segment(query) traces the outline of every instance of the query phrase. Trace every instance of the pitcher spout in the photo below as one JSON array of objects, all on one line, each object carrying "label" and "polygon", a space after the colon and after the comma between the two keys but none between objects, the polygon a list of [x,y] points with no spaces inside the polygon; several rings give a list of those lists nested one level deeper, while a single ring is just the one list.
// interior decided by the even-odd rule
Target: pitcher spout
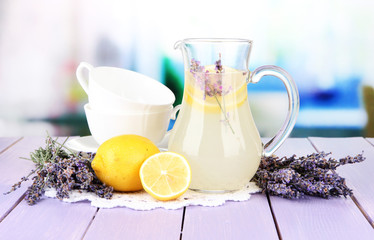
[{"label": "pitcher spout", "polygon": [[174,45],[174,48],[175,50],[179,49],[184,45],[184,41],[182,40],[177,41]]}]

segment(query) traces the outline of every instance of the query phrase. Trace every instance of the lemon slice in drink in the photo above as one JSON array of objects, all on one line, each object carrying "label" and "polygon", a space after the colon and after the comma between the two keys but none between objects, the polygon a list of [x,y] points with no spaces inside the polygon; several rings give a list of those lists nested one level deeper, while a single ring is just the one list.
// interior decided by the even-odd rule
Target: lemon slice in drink
[{"label": "lemon slice in drink", "polygon": [[[185,87],[184,98],[187,103],[196,108],[208,113],[218,113],[225,109],[225,111],[232,110],[246,102],[247,98],[247,85],[246,81],[248,73],[231,68],[225,67],[225,72],[217,74],[212,68],[212,66],[207,66],[209,73],[198,73],[195,77],[194,73],[186,72],[185,77]],[[224,91],[224,94],[210,95],[206,95],[204,87],[206,87],[204,80],[211,84],[211,88]],[[221,84],[216,80],[220,78]]]},{"label": "lemon slice in drink", "polygon": [[144,190],[156,199],[164,201],[175,199],[177,198],[186,192],[191,182],[191,171],[189,163],[182,155],[172,152],[162,152],[154,155],[145,160],[140,169],[140,177]]}]

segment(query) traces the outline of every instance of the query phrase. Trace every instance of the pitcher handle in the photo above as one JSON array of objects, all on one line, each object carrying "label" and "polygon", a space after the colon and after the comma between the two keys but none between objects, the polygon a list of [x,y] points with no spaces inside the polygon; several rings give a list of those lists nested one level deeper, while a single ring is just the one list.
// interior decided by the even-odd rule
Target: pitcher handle
[{"label": "pitcher handle", "polygon": [[294,81],[290,75],[283,69],[279,67],[271,65],[266,65],[258,68],[253,71],[250,77],[250,82],[255,83],[259,82],[262,77],[268,75],[277,77],[282,81],[286,88],[289,102],[288,107],[288,111],[286,119],[280,130],[278,132],[271,140],[264,145],[263,156],[267,157],[272,155],[281,145],[289,135],[294,127],[299,110],[299,96],[297,87]]},{"label": "pitcher handle", "polygon": [[77,68],[76,73],[76,74],[78,81],[84,90],[87,94],[88,96],[89,92],[89,79],[85,77],[85,76],[83,73],[84,70],[87,69],[89,73],[94,69],[94,67],[88,63],[84,62],[81,62]]}]

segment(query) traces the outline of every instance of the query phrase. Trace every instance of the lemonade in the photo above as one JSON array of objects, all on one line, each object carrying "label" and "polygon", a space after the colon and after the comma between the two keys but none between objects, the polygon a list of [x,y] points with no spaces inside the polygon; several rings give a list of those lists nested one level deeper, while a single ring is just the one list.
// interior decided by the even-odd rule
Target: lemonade
[{"label": "lemonade", "polygon": [[168,149],[181,154],[190,162],[192,173],[191,189],[210,191],[220,191],[240,189],[247,184],[254,175],[259,165],[263,147],[260,137],[252,117],[249,105],[247,101],[247,84],[248,72],[239,71],[228,67],[224,67],[220,69],[215,66],[208,66],[203,69],[194,68],[192,61],[191,70],[185,72],[185,83],[182,107],[170,137]]}]

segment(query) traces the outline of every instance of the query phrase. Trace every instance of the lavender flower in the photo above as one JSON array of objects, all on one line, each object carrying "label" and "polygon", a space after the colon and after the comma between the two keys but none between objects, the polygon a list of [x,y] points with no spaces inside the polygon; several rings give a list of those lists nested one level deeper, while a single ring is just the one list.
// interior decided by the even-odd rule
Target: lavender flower
[{"label": "lavender flower", "polygon": [[95,155],[96,154],[88,153],[69,154],[62,149],[62,146],[56,146],[60,144],[48,137],[46,141],[47,145],[45,148],[40,148],[31,153],[31,158],[36,166],[36,170],[33,170],[27,177],[23,177],[21,181],[12,186],[11,190],[5,194],[9,193],[20,187],[21,183],[29,179],[27,178],[36,172],[36,175],[32,178],[33,182],[26,192],[25,199],[30,206],[38,202],[44,194],[46,187],[56,189],[56,198],[61,199],[68,198],[71,190],[85,190],[91,192],[93,192],[100,197],[108,199],[112,197],[113,192],[113,188],[105,185],[96,176],[90,164]]},{"label": "lavender flower", "polygon": [[325,198],[344,196],[352,196],[352,190],[346,186],[345,179],[341,177],[334,171],[337,167],[342,165],[360,162],[366,160],[361,153],[354,157],[348,156],[338,160],[326,157],[332,153],[319,152],[298,158],[294,155],[288,158],[284,157],[280,158],[275,156],[266,157],[262,158],[259,168],[255,175],[254,180],[258,186],[271,195],[292,199],[297,199],[306,195],[315,196]]},{"label": "lavender flower", "polygon": [[297,177],[296,173],[293,169],[289,168],[285,168],[283,169],[275,170],[272,175],[273,175],[274,181],[278,182],[282,182],[283,183],[288,184],[296,177]]},{"label": "lavender flower", "polygon": [[215,63],[216,66],[215,67],[216,73],[220,73],[224,72],[223,65],[222,67],[221,60],[221,54],[219,54],[219,61],[218,59]]},{"label": "lavender flower", "polygon": [[204,72],[204,66],[200,66],[200,61],[198,61],[193,58],[192,57],[191,62],[190,71],[191,73]]},{"label": "lavender flower", "polygon": [[273,183],[269,182],[267,186],[267,189],[272,195],[279,196],[292,199],[297,199],[303,196],[303,192],[297,191],[292,185],[288,185],[283,183]]},{"label": "lavender flower", "polygon": [[218,96],[223,96],[229,93],[232,89],[231,85],[226,89],[224,89],[222,81],[222,73],[224,73],[224,69],[221,63],[221,55],[220,53],[219,58],[215,63],[215,72],[209,72],[209,70],[205,70],[205,66],[200,65],[201,63],[193,58],[191,60],[190,71],[193,75],[195,79],[195,83],[199,86],[201,90],[205,92],[204,98],[207,94],[209,97]]}]

